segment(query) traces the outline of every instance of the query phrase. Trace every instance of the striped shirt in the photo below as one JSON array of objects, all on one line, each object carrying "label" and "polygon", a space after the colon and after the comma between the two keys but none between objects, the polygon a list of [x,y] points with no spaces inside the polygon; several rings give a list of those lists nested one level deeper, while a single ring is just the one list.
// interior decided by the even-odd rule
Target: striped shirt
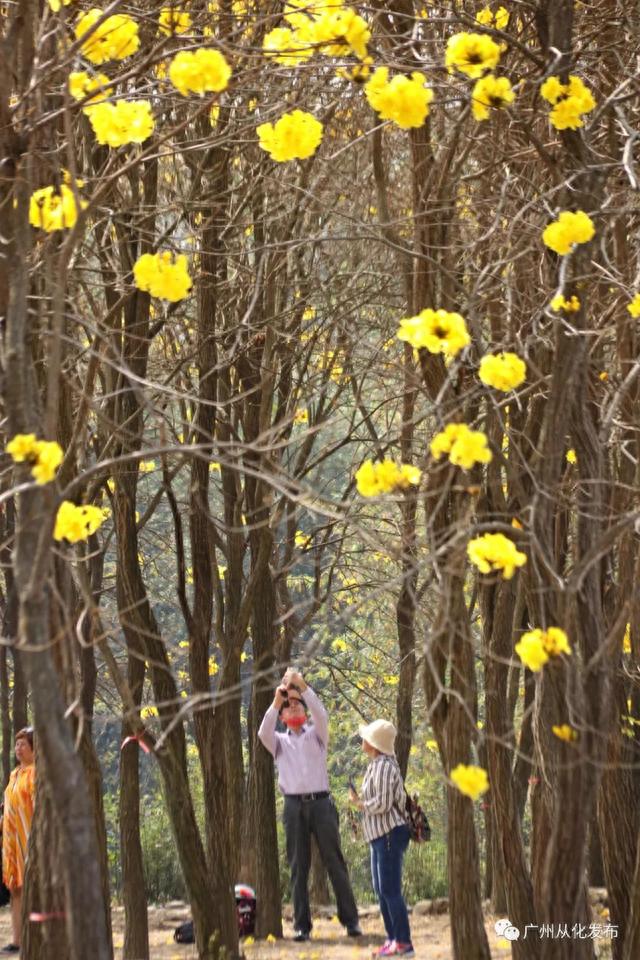
[{"label": "striped shirt", "polygon": [[394,827],[406,824],[406,819],[404,815],[405,799],[403,780],[399,766],[394,756],[380,754],[371,761],[366,769],[362,785],[361,797],[363,802],[363,829],[365,840],[370,842],[390,832]]}]

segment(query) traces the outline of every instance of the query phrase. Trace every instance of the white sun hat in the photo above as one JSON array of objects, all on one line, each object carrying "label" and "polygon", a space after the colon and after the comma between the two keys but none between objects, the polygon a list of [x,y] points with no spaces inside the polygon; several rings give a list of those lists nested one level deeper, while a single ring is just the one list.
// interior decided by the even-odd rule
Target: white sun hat
[{"label": "white sun hat", "polygon": [[383,754],[390,755],[394,755],[394,745],[397,731],[394,725],[390,722],[382,719],[378,719],[367,725],[361,725],[359,728],[359,735],[368,743]]}]

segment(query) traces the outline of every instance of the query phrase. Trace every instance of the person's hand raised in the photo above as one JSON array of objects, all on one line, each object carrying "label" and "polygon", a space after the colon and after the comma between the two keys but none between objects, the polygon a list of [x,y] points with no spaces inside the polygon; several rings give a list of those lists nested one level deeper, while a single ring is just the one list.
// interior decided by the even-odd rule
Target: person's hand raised
[{"label": "person's hand raised", "polygon": [[301,693],[305,690],[307,685],[300,673],[290,666],[286,671],[283,678],[283,685],[288,688],[292,685],[297,686]]},{"label": "person's hand raised", "polygon": [[285,702],[286,703],[288,700],[288,692],[286,687],[283,683],[276,688],[273,706],[279,711]]}]

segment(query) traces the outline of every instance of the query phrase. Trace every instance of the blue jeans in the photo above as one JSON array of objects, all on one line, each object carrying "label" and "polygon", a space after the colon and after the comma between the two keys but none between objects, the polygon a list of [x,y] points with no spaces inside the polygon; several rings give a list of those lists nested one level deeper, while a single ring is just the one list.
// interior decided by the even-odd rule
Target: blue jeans
[{"label": "blue jeans", "polygon": [[374,892],[378,898],[388,939],[403,943],[411,943],[411,938],[407,908],[402,893],[402,865],[404,854],[411,838],[408,825],[400,825],[395,827],[388,833],[370,842],[371,852],[371,871]]}]

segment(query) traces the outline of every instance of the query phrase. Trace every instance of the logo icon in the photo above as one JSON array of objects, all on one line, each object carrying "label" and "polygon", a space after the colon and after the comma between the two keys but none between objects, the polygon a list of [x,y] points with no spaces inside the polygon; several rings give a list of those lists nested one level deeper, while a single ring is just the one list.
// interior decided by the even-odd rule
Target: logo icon
[{"label": "logo icon", "polygon": [[512,925],[509,919],[505,918],[497,920],[494,927],[497,935],[501,936],[510,941],[518,940],[520,936],[520,932],[518,928]]}]

